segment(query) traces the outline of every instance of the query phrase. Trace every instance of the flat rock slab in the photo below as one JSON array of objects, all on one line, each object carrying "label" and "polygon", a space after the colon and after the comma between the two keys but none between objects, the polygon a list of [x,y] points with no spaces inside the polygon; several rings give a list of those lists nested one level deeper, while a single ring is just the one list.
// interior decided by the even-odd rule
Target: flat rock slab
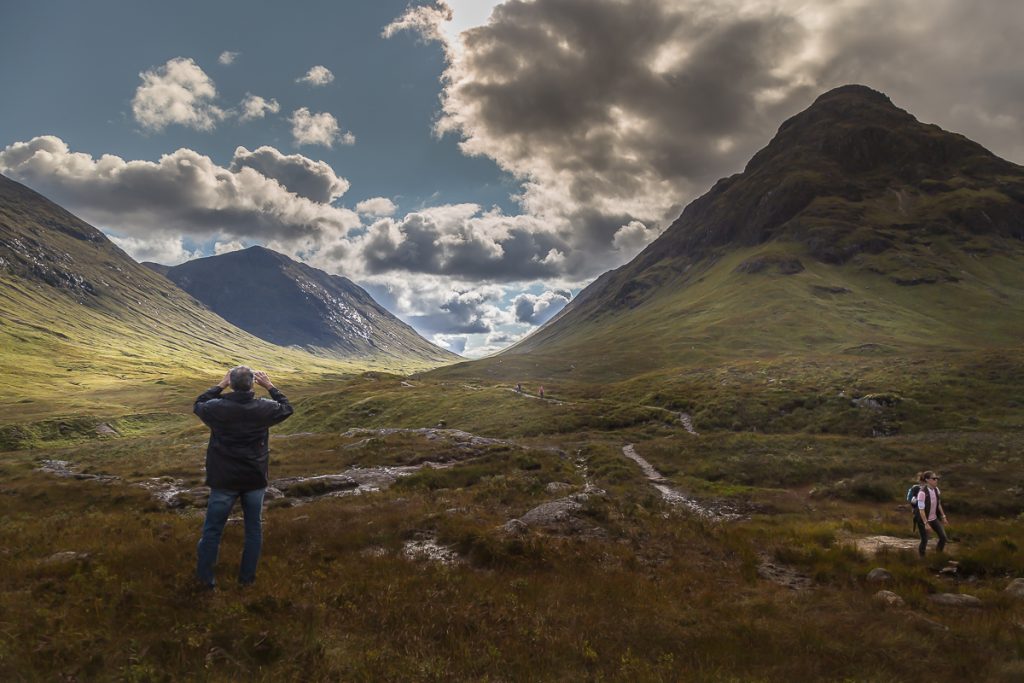
[{"label": "flat rock slab", "polygon": [[40,561],[40,566],[53,567],[57,567],[84,564],[90,560],[91,556],[89,553],[73,551],[60,551]]},{"label": "flat rock slab", "polygon": [[928,596],[928,600],[932,603],[941,606],[956,607],[979,608],[983,606],[981,600],[974,596],[965,594],[947,593],[941,593]]},{"label": "flat rock slab", "polygon": [[882,535],[853,539],[856,549],[861,552],[872,555],[876,554],[884,549],[891,550],[912,550],[916,552],[920,541],[916,538],[902,538]]}]

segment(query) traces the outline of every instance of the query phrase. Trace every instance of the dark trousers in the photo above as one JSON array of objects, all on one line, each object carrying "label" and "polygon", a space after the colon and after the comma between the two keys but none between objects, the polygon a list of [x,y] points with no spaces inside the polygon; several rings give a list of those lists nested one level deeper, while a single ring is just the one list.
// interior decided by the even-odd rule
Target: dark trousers
[{"label": "dark trousers", "polygon": [[[937,551],[942,552],[948,540],[945,529],[937,517],[935,520],[929,522],[928,524],[935,532],[938,538]],[[928,536],[927,527],[921,523],[919,517],[917,520],[917,526],[920,537],[919,554],[924,557],[928,540]]]}]

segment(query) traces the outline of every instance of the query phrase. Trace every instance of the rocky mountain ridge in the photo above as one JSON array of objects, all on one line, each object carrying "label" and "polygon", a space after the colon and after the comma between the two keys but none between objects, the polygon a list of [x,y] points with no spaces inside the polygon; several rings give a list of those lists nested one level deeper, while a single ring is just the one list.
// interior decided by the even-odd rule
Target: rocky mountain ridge
[{"label": "rocky mountain ridge", "polygon": [[457,360],[457,356],[430,343],[376,302],[367,292],[347,278],[326,273],[259,245],[246,249],[194,260],[170,268],[146,263],[228,321],[267,341],[278,345],[299,347],[315,354],[348,359],[375,356],[418,359],[439,363]]},{"label": "rocky mountain ridge", "polygon": [[[806,283],[795,296],[818,304],[822,296],[863,295],[858,307],[871,307],[870,298],[884,297],[877,307],[914,305],[902,294],[889,295],[886,288],[955,284],[970,280],[969,295],[1001,307],[1020,283],[1020,277],[968,272],[977,267],[1020,271],[1000,258],[1019,258],[1024,237],[1024,168],[998,157],[968,138],[922,122],[893,104],[886,95],[861,85],[848,85],[822,94],[808,109],[785,121],[769,144],[751,158],[744,171],[721,180],[686,207],[679,218],[631,262],[601,276],[541,329],[507,350],[507,354],[552,350],[561,344],[584,345],[576,331],[586,328],[588,335],[616,325],[630,311],[674,299],[684,311],[718,309],[717,320],[749,318],[757,307],[737,300],[732,312],[723,303],[754,277],[793,277]],[[694,287],[721,276],[721,300],[698,307]],[[854,336],[892,340],[892,334],[873,334],[894,320],[888,313],[884,324],[863,313],[857,317],[864,323]],[[1012,312],[1005,334],[1018,329],[1016,307]],[[727,278],[717,271],[728,263],[735,275]],[[676,331],[687,336],[687,320],[680,319]],[[768,289],[745,294],[752,303]],[[849,279],[866,277],[856,287]],[[747,335],[752,349],[758,338]],[[687,291],[696,299],[686,305]],[[732,256],[745,254],[736,264]]]}]

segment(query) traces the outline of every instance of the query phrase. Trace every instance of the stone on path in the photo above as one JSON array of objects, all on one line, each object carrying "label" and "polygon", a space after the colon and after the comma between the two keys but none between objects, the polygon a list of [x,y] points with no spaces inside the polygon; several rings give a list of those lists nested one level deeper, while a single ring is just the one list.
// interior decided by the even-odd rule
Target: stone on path
[{"label": "stone on path", "polygon": [[892,574],[886,569],[879,567],[870,571],[867,576],[867,581],[871,583],[886,583],[892,580],[893,578]]},{"label": "stone on path", "polygon": [[894,592],[886,590],[879,590],[872,598],[874,602],[883,606],[896,608],[903,607],[905,604],[904,600]]}]

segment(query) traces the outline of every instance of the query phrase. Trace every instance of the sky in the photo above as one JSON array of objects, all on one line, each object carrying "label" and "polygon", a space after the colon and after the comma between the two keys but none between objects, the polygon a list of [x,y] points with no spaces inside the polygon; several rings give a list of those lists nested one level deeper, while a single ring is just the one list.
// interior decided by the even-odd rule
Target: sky
[{"label": "sky", "polygon": [[32,3],[0,2],[0,172],[39,191],[104,231],[133,258],[170,264],[260,244],[354,281],[431,341],[472,358],[496,352],[545,323],[597,276],[632,259],[719,178],[739,172],[785,121],[832,87],[857,82],[880,90],[918,119],[967,135],[1006,159],[1024,164],[1024,52],[1018,47],[1024,4],[1018,0],[592,0],[390,0],[326,2],[65,0]]}]

